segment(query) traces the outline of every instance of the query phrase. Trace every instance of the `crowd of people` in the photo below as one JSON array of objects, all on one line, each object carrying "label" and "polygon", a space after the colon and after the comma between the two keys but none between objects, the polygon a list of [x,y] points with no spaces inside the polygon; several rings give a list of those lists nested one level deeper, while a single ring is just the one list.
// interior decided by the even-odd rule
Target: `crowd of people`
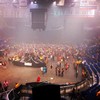
[{"label": "crowd of people", "polygon": [[[100,57],[99,51],[100,53],[100,48],[99,37],[98,39],[88,40],[84,40],[86,41],[78,44],[71,44],[73,43],[67,44],[51,44],[47,43],[47,44],[42,43],[38,44],[34,43],[28,44],[30,43],[23,43],[10,45],[6,44],[8,45],[4,47],[3,52],[4,53],[3,57],[0,58],[0,61],[4,61],[2,59],[8,58],[8,60],[7,62],[12,63],[13,59],[14,60],[22,62],[29,62],[33,60],[45,62],[46,66],[41,66],[41,70],[42,74],[48,73],[47,72],[47,70],[49,66],[52,71],[52,68],[55,68],[55,75],[59,77],[63,77],[64,76],[64,72],[68,70],[72,64],[75,70],[76,74],[76,79],[78,76],[78,68],[83,65],[86,61],[82,58],[87,57],[90,59],[94,59],[93,60],[99,61],[99,55]],[[2,84],[0,81],[0,92],[4,91],[8,91],[7,90],[9,86],[9,83],[6,79]],[[92,54],[87,54],[89,53],[87,52],[92,53],[88,51],[88,48],[92,47],[94,46],[99,47],[96,50],[95,55],[93,56],[90,55]],[[85,78],[87,73],[86,72],[84,68],[82,68],[82,78]],[[40,75],[37,79],[37,82],[40,82],[41,80]],[[6,66],[7,63],[5,62],[3,65],[4,66]],[[44,72],[43,67],[47,67],[46,68]]]},{"label": "crowd of people", "polygon": [[53,68],[55,68],[55,74],[58,76],[62,76],[63,78],[64,74],[64,70],[65,71],[69,69],[71,64],[72,64],[75,69],[76,73],[76,78],[78,75],[78,68],[81,64],[83,60],[82,61],[82,56],[86,54],[85,53],[84,51],[86,48],[87,47],[86,44],[82,44],[80,47],[76,45],[56,44],[29,44],[24,43],[15,45],[9,47],[8,52],[10,52],[6,55],[8,55],[8,62],[12,62],[13,60],[21,62],[27,62],[38,61],[43,62],[46,64],[43,66],[39,66],[41,67],[41,71],[43,72],[43,68],[46,67],[47,69],[45,71],[46,73],[48,68],[48,67]]}]

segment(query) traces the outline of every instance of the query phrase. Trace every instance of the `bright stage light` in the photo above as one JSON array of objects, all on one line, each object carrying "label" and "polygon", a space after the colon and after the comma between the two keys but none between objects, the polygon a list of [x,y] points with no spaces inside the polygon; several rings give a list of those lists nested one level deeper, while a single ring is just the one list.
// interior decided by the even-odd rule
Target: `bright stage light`
[{"label": "bright stage light", "polygon": [[65,0],[60,0],[59,3],[56,4],[59,6],[64,6],[64,4]]},{"label": "bright stage light", "polygon": [[34,1],[34,4],[37,4],[37,1]]},{"label": "bright stage light", "polygon": [[17,3],[17,0],[13,0],[12,3]]},{"label": "bright stage light", "polygon": [[54,0],[53,5],[56,6],[56,1],[55,2]]},{"label": "bright stage light", "polygon": [[39,7],[40,6],[36,3],[38,2],[31,1],[30,5],[29,6],[30,9],[35,9]]},{"label": "bright stage light", "polygon": [[33,5],[34,4],[32,0],[30,4]]}]

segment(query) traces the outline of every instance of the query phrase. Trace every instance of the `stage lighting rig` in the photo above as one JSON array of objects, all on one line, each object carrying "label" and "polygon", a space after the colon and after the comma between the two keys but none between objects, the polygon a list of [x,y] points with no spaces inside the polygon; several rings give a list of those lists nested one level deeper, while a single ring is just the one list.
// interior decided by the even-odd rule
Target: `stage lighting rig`
[{"label": "stage lighting rig", "polygon": [[37,2],[37,4],[49,4],[54,2],[55,1],[57,3],[61,0],[32,0],[33,2]]}]

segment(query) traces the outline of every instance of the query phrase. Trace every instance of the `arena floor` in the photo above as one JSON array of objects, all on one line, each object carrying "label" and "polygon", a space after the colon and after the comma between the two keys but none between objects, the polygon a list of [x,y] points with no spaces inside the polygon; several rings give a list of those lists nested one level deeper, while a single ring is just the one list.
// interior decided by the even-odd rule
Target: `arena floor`
[{"label": "arena floor", "polygon": [[47,69],[47,73],[43,75],[40,69],[41,68],[28,67],[24,67],[16,66],[11,63],[7,63],[6,67],[4,67],[0,66],[0,81],[3,82],[6,80],[9,81],[9,88],[13,88],[17,82],[21,84],[24,84],[30,82],[34,82],[36,81],[38,76],[42,77],[41,78],[41,81],[48,81],[54,83],[61,84],[70,82],[68,83],[75,83],[81,81],[82,77],[81,76],[81,68],[78,68],[78,76],[76,79],[75,70],[71,63],[70,62],[70,66],[69,69],[64,71],[64,75],[63,77],[57,76],[56,75],[55,70],[55,66],[53,66],[52,70],[50,67],[50,63],[46,66],[48,67]]}]

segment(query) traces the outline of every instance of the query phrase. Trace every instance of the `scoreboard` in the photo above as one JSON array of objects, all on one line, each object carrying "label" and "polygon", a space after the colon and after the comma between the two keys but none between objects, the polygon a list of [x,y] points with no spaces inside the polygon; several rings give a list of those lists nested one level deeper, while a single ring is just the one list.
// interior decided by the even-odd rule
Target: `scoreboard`
[{"label": "scoreboard", "polygon": [[95,17],[97,7],[97,3],[96,0],[80,0],[80,7],[79,14],[83,17]]}]

